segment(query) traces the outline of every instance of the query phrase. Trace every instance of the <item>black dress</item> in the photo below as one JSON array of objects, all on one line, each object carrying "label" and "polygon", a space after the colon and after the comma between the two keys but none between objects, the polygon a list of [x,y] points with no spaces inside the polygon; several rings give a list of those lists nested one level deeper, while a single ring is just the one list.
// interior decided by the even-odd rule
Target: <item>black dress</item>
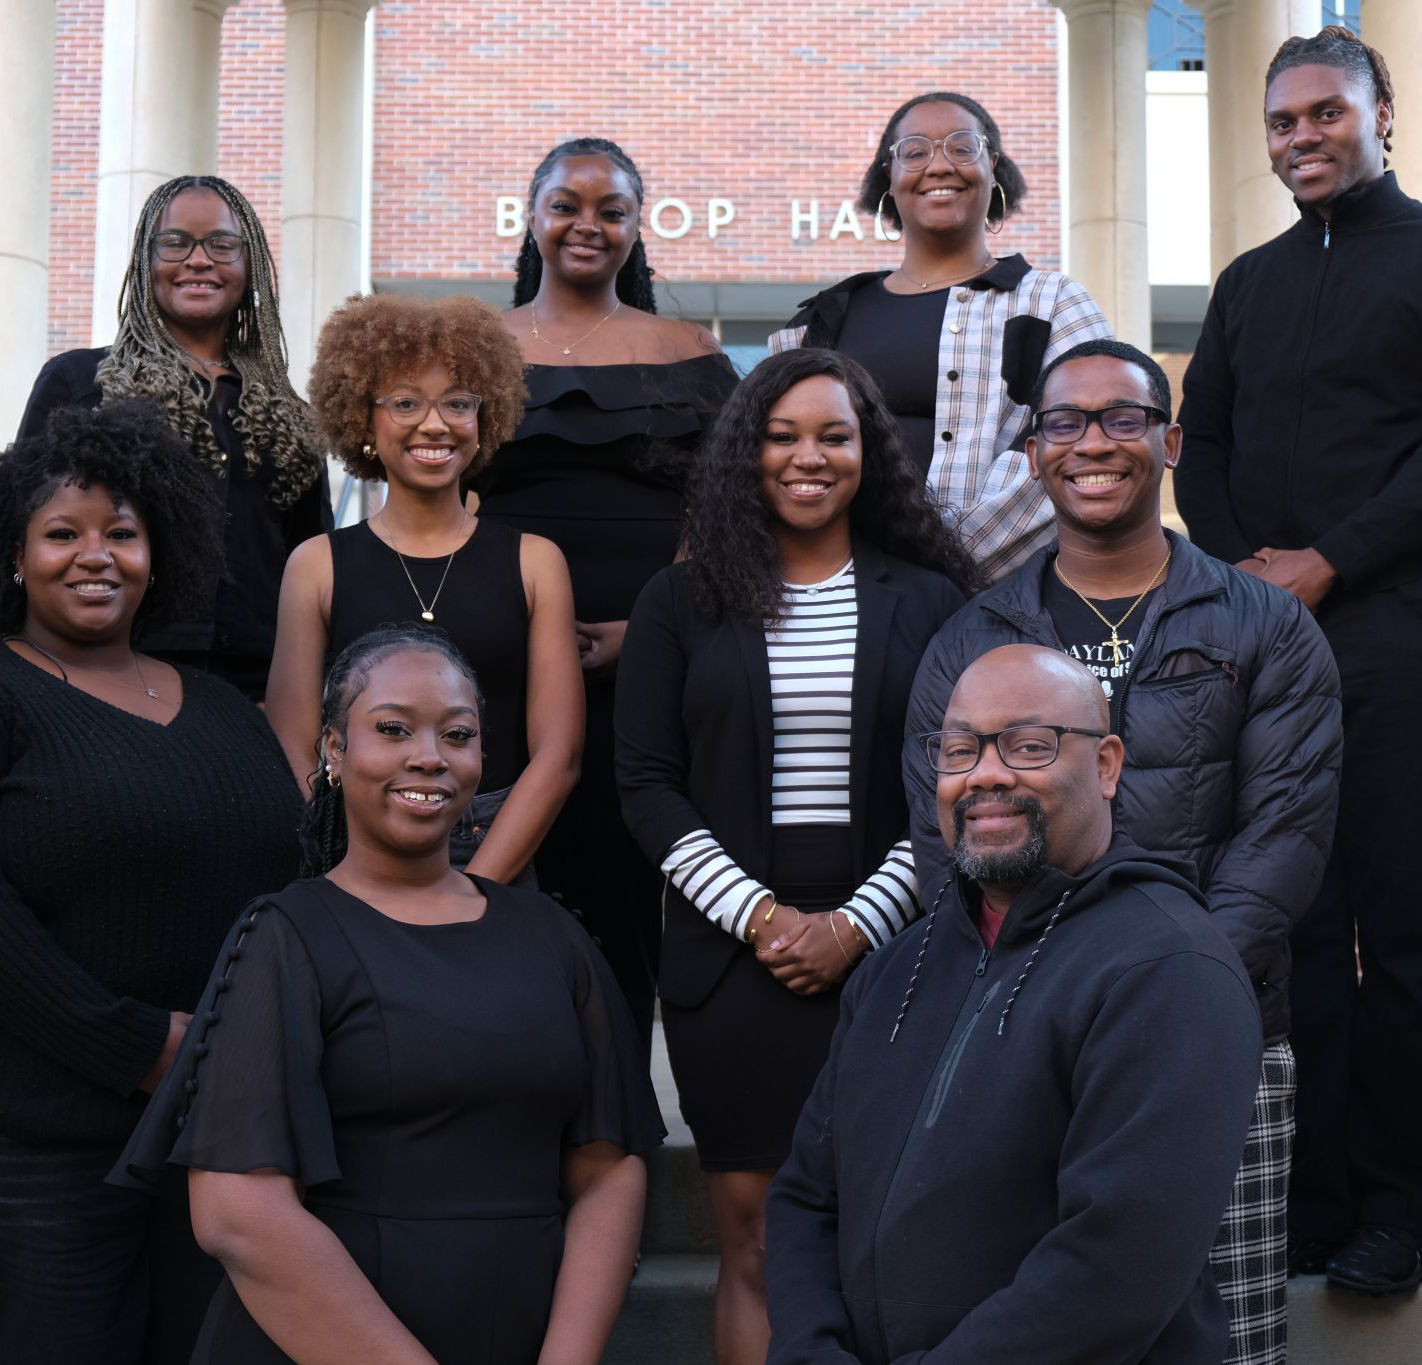
[{"label": "black dress", "polygon": [[[560,1173],[564,1146],[606,1141],[633,1153],[657,1147],[665,1132],[634,1032],[602,961],[572,917],[544,896],[475,878],[488,907],[479,921],[423,926],[392,919],[323,878],[299,882],[250,906],[232,930],[180,1055],[110,1179],[126,1184],[153,1181],[168,1164],[237,1173],[272,1166],[299,1182],[309,1211],[331,1228],[392,1311],[442,1365],[533,1365],[541,1346],[564,1241]],[[227,1279],[210,1307],[193,1365],[270,1365],[288,1360],[252,1320]]]},{"label": "black dress", "polygon": [[[690,466],[704,432],[737,381],[726,357],[716,353],[664,365],[531,366],[527,376],[530,398],[515,438],[498,451],[478,482],[481,515],[545,536],[558,545],[568,561],[579,622],[625,621],[646,581],[675,558],[680,534],[682,498]],[[587,727],[581,778],[539,851],[538,882],[578,912],[602,948],[627,998],[645,1042],[650,1042],[660,935],[660,874],[641,854],[622,822],[613,768],[613,680],[587,680]]]}]

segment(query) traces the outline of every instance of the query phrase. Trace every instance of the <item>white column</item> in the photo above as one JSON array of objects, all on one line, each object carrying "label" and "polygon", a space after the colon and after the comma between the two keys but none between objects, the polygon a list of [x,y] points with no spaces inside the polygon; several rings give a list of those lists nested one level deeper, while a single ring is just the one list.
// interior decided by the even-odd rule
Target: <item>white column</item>
[{"label": "white column", "polygon": [[192,89],[194,97],[190,115],[191,121],[189,173],[215,175],[218,169],[217,141],[220,83],[221,27],[225,11],[238,0],[191,0],[193,15]]},{"label": "white column", "polygon": [[1264,121],[1265,73],[1280,44],[1291,35],[1312,36],[1321,26],[1321,0],[1248,0],[1235,8],[1232,22],[1234,90],[1231,115],[1234,127],[1235,256],[1285,231],[1299,215],[1288,189],[1275,176],[1269,161]]},{"label": "white column", "polygon": [[1400,187],[1414,198],[1422,196],[1422,4],[1417,0],[1361,0],[1362,38],[1379,51],[1388,64],[1395,90],[1396,114],[1392,139],[1394,151],[1388,155],[1389,167],[1396,171]]},{"label": "white column", "polygon": [[1148,273],[1145,118],[1147,53],[1146,22],[1152,0],[1053,0],[1066,16],[1068,31],[1068,109],[1071,179],[1068,219],[1070,270],[1092,293],[1118,338],[1148,350],[1151,343],[1151,312]]},{"label": "white column", "polygon": [[345,297],[361,288],[361,242],[365,19],[372,0],[287,0],[280,280],[282,320],[287,341],[292,383],[304,394],[317,336],[328,313]]},{"label": "white column", "polygon": [[1187,0],[1204,15],[1208,109],[1211,228],[1210,260],[1212,278],[1216,277],[1235,257],[1235,86],[1234,75],[1235,45],[1233,24],[1235,0]]},{"label": "white column", "polygon": [[0,140],[0,184],[16,187],[0,217],[0,299],[4,299],[5,321],[0,330],[0,448],[14,437],[30,388],[47,352],[52,103],[55,42],[54,0],[0,0],[0,32],[6,35],[0,46],[0,127],[16,131]]}]

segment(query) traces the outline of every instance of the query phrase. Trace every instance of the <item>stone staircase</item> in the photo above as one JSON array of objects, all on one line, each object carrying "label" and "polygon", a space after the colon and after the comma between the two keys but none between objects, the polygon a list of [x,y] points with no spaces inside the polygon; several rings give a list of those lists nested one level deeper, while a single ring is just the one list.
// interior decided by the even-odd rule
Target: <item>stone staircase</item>
[{"label": "stone staircase", "polygon": [[[713,1222],[690,1136],[682,1122],[658,1024],[652,1069],[669,1135],[667,1143],[648,1161],[649,1193],[640,1266],[602,1365],[714,1365],[711,1348],[712,1308],[717,1269]],[[1376,1301],[1329,1289],[1322,1276],[1291,1281],[1289,1365],[1422,1365],[1422,1301],[1417,1294]]]}]

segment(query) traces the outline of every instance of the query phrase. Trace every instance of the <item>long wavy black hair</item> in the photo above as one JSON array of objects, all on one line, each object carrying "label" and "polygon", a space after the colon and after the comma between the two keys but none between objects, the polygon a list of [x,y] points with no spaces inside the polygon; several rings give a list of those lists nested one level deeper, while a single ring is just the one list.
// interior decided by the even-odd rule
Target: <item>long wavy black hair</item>
[{"label": "long wavy black hair", "polygon": [[761,493],[761,461],[770,409],[796,384],[821,375],[845,386],[859,421],[862,451],[861,482],[849,512],[851,529],[883,550],[906,561],[944,573],[967,596],[982,586],[976,567],[953,530],[930,501],[921,474],[904,445],[898,426],[870,375],[852,359],[824,348],[798,348],[763,360],[734,390],[712,429],[693,470],[686,505],[684,547],[689,560],[686,570],[697,606],[714,621],[728,616],[754,623],[780,619],[784,609],[784,580],[773,516]]},{"label": "long wavy black hair", "polygon": [[472,667],[443,630],[428,625],[382,625],[358,637],[337,656],[327,675],[322,698],[320,735],[315,740],[317,766],[313,776],[313,792],[300,829],[302,877],[322,876],[345,858],[348,842],[344,800],[341,787],[330,785],[323,739],[328,730],[345,739],[352,702],[366,689],[375,666],[395,654],[408,651],[436,654],[454,664],[473,686],[481,716],[485,705]]},{"label": "long wavy black hair", "polygon": [[[517,261],[513,306],[518,307],[536,298],[541,278],[543,262],[531,229],[534,202],[557,163],[565,158],[596,155],[603,157],[627,175],[633,186],[639,209],[644,202],[644,187],[639,171],[630,157],[615,142],[597,137],[582,137],[563,142],[549,151],[535,170],[529,187],[526,214],[530,226],[526,230]],[[626,261],[620,269],[615,282],[617,298],[623,303],[648,313],[656,314],[653,273],[648,263],[643,238],[639,234]]]}]

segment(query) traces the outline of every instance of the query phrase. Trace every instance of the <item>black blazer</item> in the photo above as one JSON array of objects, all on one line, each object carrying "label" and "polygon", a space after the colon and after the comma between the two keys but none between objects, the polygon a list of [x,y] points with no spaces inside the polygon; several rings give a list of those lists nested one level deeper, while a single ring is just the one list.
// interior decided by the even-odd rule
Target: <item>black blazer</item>
[{"label": "black blazer", "polygon": [[[707,827],[748,875],[765,882],[770,871],[773,725],[767,652],[762,628],[730,617],[714,624],[695,606],[683,566],[673,565],[651,578],[632,611],[619,663],[615,707],[616,769],[624,819],[646,856],[658,865],[673,842],[694,829]],[[944,575],[889,557],[866,541],[854,540],[858,618],[850,740],[850,827],[855,875],[862,882],[907,832],[907,809],[899,765],[907,700],[921,655],[936,631],[963,603],[963,596]],[[741,942],[716,926],[668,885],[659,992],[668,1003],[692,1008],[707,997]]]}]

